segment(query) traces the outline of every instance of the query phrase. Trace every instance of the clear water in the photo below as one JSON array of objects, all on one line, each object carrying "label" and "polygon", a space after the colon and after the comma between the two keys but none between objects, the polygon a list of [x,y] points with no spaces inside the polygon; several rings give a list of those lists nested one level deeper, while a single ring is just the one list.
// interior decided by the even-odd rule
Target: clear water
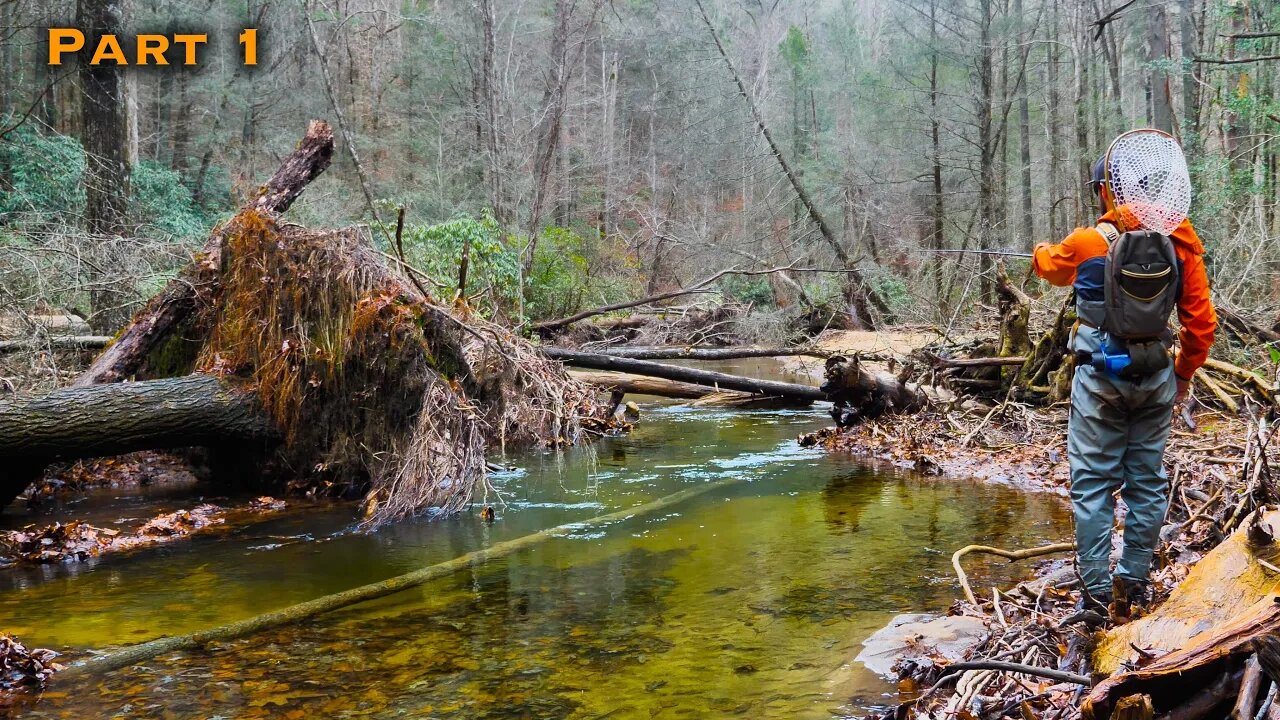
[{"label": "clear water", "polygon": [[[17,714],[27,717],[260,718],[571,718],[844,717],[893,700],[891,686],[851,661],[864,638],[898,612],[941,611],[958,595],[948,555],[972,541],[1017,548],[1067,538],[1070,526],[1060,497],[875,469],[796,446],[794,436],[824,425],[822,411],[721,411],[650,405],[634,434],[566,452],[514,457],[520,470],[494,478],[507,503],[492,526],[472,514],[442,521],[406,522],[367,536],[348,532],[350,509],[299,512],[235,532],[82,565],[0,573],[0,627],[35,645],[79,653],[211,627],[432,564],[530,531],[639,504],[708,481],[741,474],[750,481],[699,497],[662,513],[548,543],[411,591],[200,652],[180,653],[91,680],[57,682],[39,703]],[[1027,568],[973,560],[970,575],[983,585],[1007,582]]]}]

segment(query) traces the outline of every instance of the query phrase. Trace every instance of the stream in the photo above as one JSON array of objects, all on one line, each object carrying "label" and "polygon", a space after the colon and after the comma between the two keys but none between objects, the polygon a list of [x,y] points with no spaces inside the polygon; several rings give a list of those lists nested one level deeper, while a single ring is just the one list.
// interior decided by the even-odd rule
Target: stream
[{"label": "stream", "polygon": [[[219,625],[409,571],[534,531],[623,509],[714,480],[744,475],[749,481],[692,499],[659,514],[576,533],[402,593],[200,652],[174,654],[90,680],[54,681],[42,699],[16,716],[36,718],[567,718],[852,717],[894,701],[894,686],[853,662],[862,640],[900,612],[943,611],[959,594],[949,560],[953,549],[975,542],[1014,549],[1069,538],[1070,521],[1061,497],[953,479],[926,478],[798,447],[795,436],[830,424],[823,408],[787,411],[697,409],[671,403],[643,402],[643,420],[631,434],[564,451],[509,455],[516,470],[493,475],[498,521],[487,525],[472,511],[450,519],[402,522],[368,535],[352,532],[351,506],[292,511],[249,527],[77,565],[0,571],[0,627],[28,644],[76,654]],[[135,490],[103,491],[76,511],[97,518],[142,518],[158,508],[193,505],[191,499]],[[976,589],[1014,581],[1031,566],[972,558],[967,564]],[[756,362],[715,366],[733,373],[770,368]]]}]

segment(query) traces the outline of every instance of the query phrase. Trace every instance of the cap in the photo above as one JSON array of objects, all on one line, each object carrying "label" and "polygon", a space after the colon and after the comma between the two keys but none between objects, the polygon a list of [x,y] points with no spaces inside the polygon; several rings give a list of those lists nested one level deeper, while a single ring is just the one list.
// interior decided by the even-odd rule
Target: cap
[{"label": "cap", "polygon": [[1093,167],[1090,185],[1096,188],[1098,186],[1105,182],[1105,155],[1097,160]]}]

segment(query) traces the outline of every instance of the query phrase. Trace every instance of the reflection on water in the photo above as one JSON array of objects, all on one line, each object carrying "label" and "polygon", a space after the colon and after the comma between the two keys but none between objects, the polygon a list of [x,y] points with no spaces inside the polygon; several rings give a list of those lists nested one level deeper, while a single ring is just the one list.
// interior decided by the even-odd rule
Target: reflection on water
[{"label": "reflection on water", "polygon": [[[203,652],[179,654],[111,674],[87,687],[61,684],[26,715],[33,717],[283,717],[584,718],[833,717],[883,702],[890,686],[851,662],[861,640],[899,611],[943,610],[957,591],[947,558],[953,549],[973,541],[1015,547],[1065,539],[1070,532],[1060,498],[868,469],[795,446],[794,435],[823,424],[822,412],[726,412],[653,407],[633,436],[603,441],[589,449],[513,458],[522,470],[494,478],[507,503],[496,524],[487,526],[471,515],[445,521],[403,523],[369,536],[348,533],[346,512],[308,513],[209,539],[101,562],[90,570],[0,577],[0,611],[5,627],[35,645],[95,649],[209,627],[400,573],[549,526],[628,507],[707,481],[744,474],[749,482],[587,535],[561,539],[408,592]],[[1009,580],[1019,568],[974,562],[973,574],[987,584]]]}]

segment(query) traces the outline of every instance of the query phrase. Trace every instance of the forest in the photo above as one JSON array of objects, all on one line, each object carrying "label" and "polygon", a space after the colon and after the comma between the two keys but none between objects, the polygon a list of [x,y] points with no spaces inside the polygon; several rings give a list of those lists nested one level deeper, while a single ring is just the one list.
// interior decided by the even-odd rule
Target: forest
[{"label": "forest", "polygon": [[[991,303],[990,261],[924,251],[971,248],[1021,250],[1094,220],[1096,205],[1086,185],[1090,167],[1120,131],[1148,125],[1175,133],[1188,152],[1196,190],[1193,219],[1207,243],[1218,299],[1249,312],[1274,301],[1270,237],[1276,232],[1275,83],[1274,7],[1267,3],[1019,3],[821,2],[697,4],[638,2],[485,3],[481,4],[133,2],[115,24],[156,31],[199,26],[211,37],[202,65],[120,73],[120,86],[100,89],[117,106],[99,120],[78,75],[45,65],[46,29],[95,13],[95,3],[15,2],[3,6],[3,158],[5,253],[30,260],[5,262],[6,305],[13,312],[72,307],[103,333],[118,326],[286,153],[309,117],[334,118],[342,140],[335,166],[293,211],[301,222],[332,225],[355,221],[386,225],[406,207],[406,253],[439,282],[452,282],[465,235],[475,238],[475,267],[465,291],[490,313],[525,323],[690,284],[723,269],[789,268],[773,275],[723,277],[716,290],[756,308],[747,331],[763,340],[781,341],[804,314],[819,326],[956,323],[979,303]],[[240,65],[235,38],[243,27],[258,27],[261,58],[255,67]],[[759,127],[764,126],[817,212],[808,212]],[[844,279],[858,283],[870,306],[850,316]]]},{"label": "forest", "polygon": [[[702,716],[1059,718],[1280,717],[1280,613],[1274,604],[1280,489],[1271,479],[1280,384],[1280,56],[1280,3],[1244,0],[0,0],[0,607],[0,706],[41,718],[163,707],[166,672],[232,684],[215,698],[182,680],[180,716],[585,717],[676,708]],[[1217,332],[1208,361],[1188,378],[1161,466],[1170,479],[1147,610],[1112,604],[1106,633],[1062,624],[1090,595],[1073,563],[1069,503],[1027,499],[1070,494],[1067,435],[1076,366],[1076,293],[1038,279],[1029,252],[1099,222],[1093,167],[1118,135],[1143,127],[1169,134],[1183,150]],[[825,518],[809,553],[751,575],[721,556],[705,494]],[[430,661],[436,688],[391,661],[374,666],[386,684],[347,680],[323,703],[300,688],[313,642],[362,667],[364,642],[398,658],[454,646],[472,649]],[[693,617],[729,617],[745,591],[751,634],[775,623],[810,623],[773,639],[790,665],[775,669],[739,626],[706,625],[725,653],[679,661],[673,648],[702,629],[661,629],[670,605]],[[184,598],[228,582],[228,607],[186,622],[141,595],[170,572],[189,572]],[[114,35],[132,62],[141,35],[208,37],[148,65],[88,62],[98,39]],[[500,599],[555,585],[552,596],[589,595],[605,609],[539,599],[542,626],[525,635],[482,619],[531,602]],[[610,529],[635,517],[665,523],[677,502],[700,521],[684,549]],[[315,541],[338,566],[365,557],[369,570],[266,580]],[[733,538],[754,549],[805,532],[737,511]],[[583,698],[579,687],[620,675],[656,705]],[[940,632],[931,622],[979,627],[960,650],[898,640]],[[113,629],[67,627],[56,584],[84,594],[64,614],[107,612]],[[887,520],[849,479],[861,472],[901,504]],[[82,30],[86,49],[52,65],[53,27]],[[896,660],[876,672],[848,668],[885,636]],[[717,567],[699,600],[679,596],[698,562]],[[415,646],[378,608],[432,628]],[[859,536],[909,527],[917,505],[935,514],[919,535]],[[472,632],[498,633],[523,652],[474,649]],[[919,576],[879,562],[920,545]],[[701,485],[670,469],[651,476],[639,466],[716,468]],[[250,563],[265,577],[238,577],[236,556],[271,546]],[[134,627],[125,617],[144,606],[169,622]],[[559,547],[566,569],[556,575],[536,555]],[[103,705],[60,690],[95,682]],[[795,563],[822,565],[828,577],[796,579]],[[848,531],[857,566],[827,536]],[[139,589],[112,596],[106,570]],[[473,574],[471,596],[449,582]],[[847,643],[822,642],[832,622]],[[811,471],[821,487],[794,488]]]}]

